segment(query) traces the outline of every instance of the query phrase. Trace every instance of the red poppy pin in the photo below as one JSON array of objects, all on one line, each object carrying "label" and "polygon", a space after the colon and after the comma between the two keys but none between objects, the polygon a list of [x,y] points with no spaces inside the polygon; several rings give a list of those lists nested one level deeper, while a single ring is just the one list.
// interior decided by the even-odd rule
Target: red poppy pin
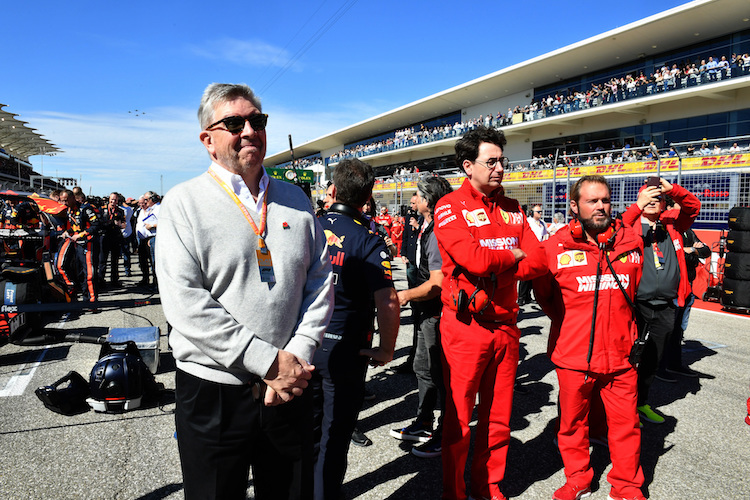
[{"label": "red poppy pin", "polygon": [[289,229],[289,226],[287,222],[283,222],[282,225],[283,229]]}]

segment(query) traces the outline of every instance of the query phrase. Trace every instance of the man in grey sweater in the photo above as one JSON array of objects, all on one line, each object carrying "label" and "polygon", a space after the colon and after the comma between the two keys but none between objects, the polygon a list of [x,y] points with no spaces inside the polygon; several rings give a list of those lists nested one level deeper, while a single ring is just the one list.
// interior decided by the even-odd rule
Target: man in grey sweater
[{"label": "man in grey sweater", "polygon": [[199,136],[213,162],[207,172],[172,189],[162,201],[156,252],[159,288],[166,318],[171,325],[170,343],[176,363],[176,427],[186,498],[245,498],[249,467],[253,468],[255,499],[308,498],[312,495],[312,402],[306,389],[314,367],[309,364],[332,315],[332,274],[325,236],[304,193],[298,187],[269,178],[262,166],[266,148],[266,121],[259,100],[246,85],[210,84],[205,91],[198,113],[202,130]]}]

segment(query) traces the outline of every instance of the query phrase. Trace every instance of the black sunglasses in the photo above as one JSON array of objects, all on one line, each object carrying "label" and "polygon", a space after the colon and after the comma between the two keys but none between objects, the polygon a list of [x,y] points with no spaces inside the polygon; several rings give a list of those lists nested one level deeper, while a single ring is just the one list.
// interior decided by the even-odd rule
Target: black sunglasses
[{"label": "black sunglasses", "polygon": [[246,120],[249,123],[252,129],[257,132],[265,130],[268,118],[268,114],[253,114],[246,117],[238,116],[232,116],[224,118],[206,127],[206,131],[222,123],[226,126],[226,130],[233,134],[239,134],[244,128]]}]

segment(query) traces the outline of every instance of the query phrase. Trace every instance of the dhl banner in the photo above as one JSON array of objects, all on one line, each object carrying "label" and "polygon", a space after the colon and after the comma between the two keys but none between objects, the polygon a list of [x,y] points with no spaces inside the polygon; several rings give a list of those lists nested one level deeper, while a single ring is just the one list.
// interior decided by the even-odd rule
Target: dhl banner
[{"label": "dhl banner", "polygon": [[[557,180],[565,179],[570,169],[570,177],[575,179],[585,175],[624,175],[631,174],[654,175],[657,171],[657,161],[615,163],[599,165],[563,167],[557,167]],[[733,168],[745,168],[750,167],[750,153],[682,158],[682,171],[697,171],[710,169]],[[530,181],[546,181],[554,179],[552,169],[535,170],[508,172],[504,174],[503,183]],[[403,183],[376,183],[373,191],[416,190],[416,180]],[[673,157],[661,159],[660,173],[678,173],[680,159]],[[459,176],[446,177],[453,186],[460,186],[465,177]],[[270,176],[273,169],[267,169]]]},{"label": "dhl banner", "polygon": [[[657,172],[657,161],[647,161],[645,162],[631,162],[584,166],[574,166],[569,168],[571,178],[576,178],[586,175],[613,175],[636,174],[652,175]],[[727,168],[750,167],[750,154],[736,154],[730,155],[682,158],[682,172],[706,169]],[[554,177],[552,169],[544,169],[505,173],[503,182],[508,182],[534,180],[550,180]],[[679,159],[675,157],[661,159],[660,173],[676,173],[679,169]],[[557,179],[565,178],[569,172],[567,167],[557,167]]]}]

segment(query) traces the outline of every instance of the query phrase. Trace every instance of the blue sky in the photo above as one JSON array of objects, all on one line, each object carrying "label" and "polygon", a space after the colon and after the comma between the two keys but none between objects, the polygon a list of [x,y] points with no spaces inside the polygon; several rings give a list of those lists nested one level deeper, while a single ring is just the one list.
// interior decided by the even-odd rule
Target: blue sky
[{"label": "blue sky", "polygon": [[[685,3],[677,0],[632,0],[626,3],[526,1],[522,2],[488,1],[441,2],[348,0],[267,2],[132,1],[119,3],[82,1],[62,3],[42,0],[35,2],[4,2],[3,11],[5,38],[0,102],[65,152],[43,160],[44,175],[75,177],[87,193],[102,195],[114,190],[135,197],[150,189],[160,193],[206,170],[209,160],[199,140],[196,112],[203,89],[212,81],[247,83],[260,95],[268,120],[268,154],[288,149],[288,133],[297,145],[434,93]],[[43,170],[40,155],[30,158],[37,172]]]}]

